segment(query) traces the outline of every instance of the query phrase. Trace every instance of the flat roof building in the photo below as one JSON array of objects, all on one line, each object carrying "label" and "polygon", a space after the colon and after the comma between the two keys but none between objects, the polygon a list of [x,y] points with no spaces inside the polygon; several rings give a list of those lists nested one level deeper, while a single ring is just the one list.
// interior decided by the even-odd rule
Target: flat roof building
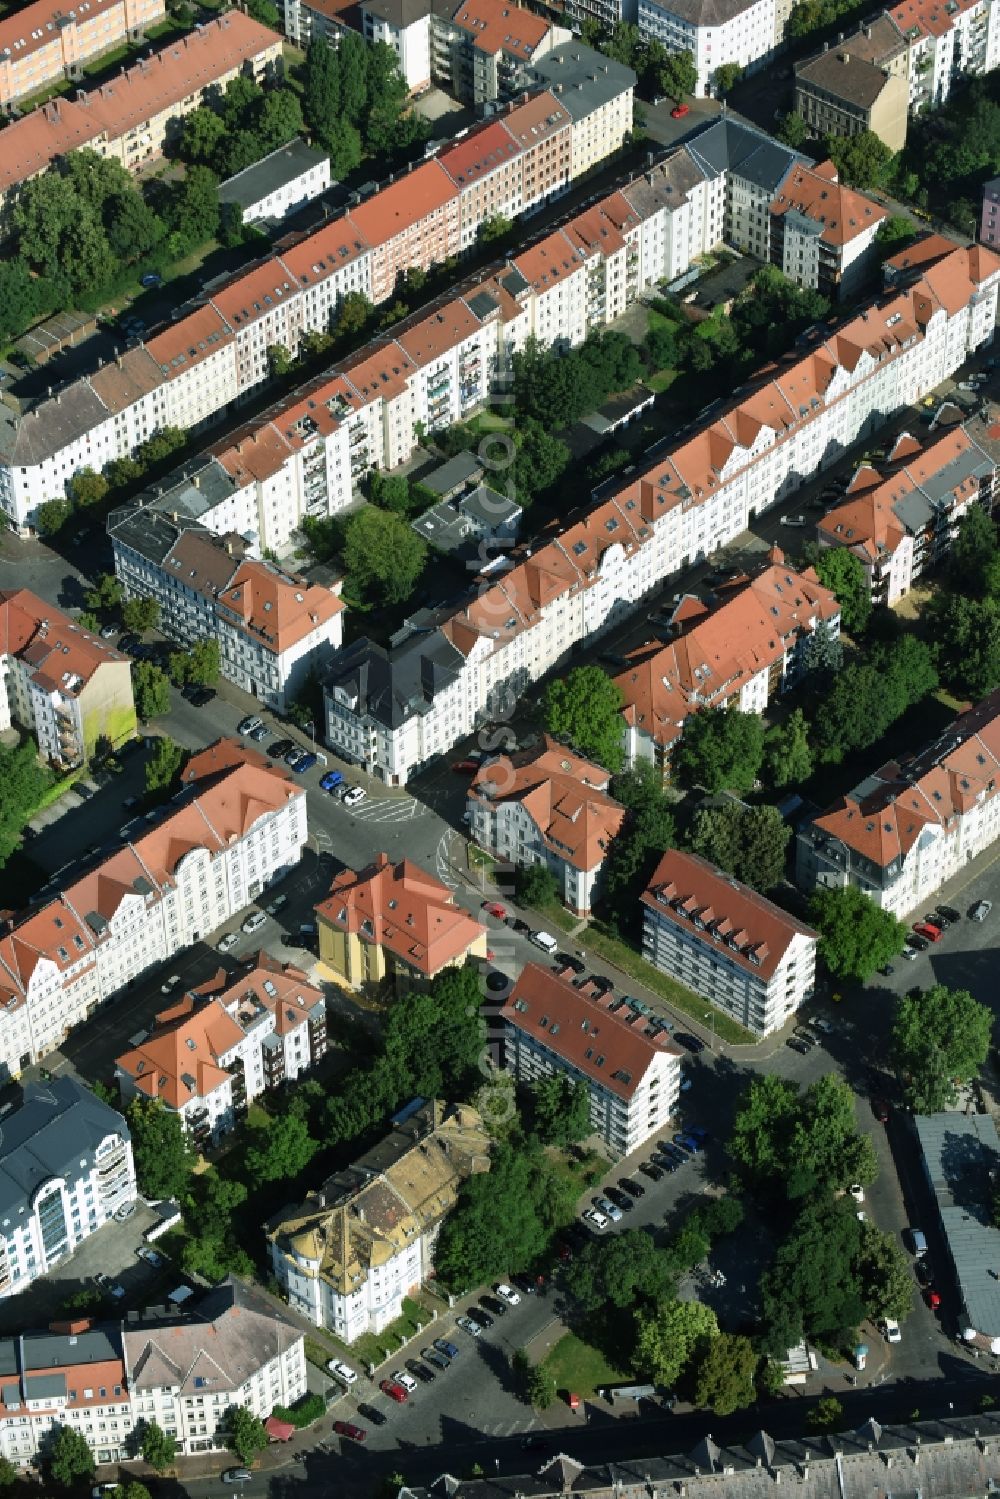
[{"label": "flat roof building", "polygon": [[955,1110],[914,1118],[926,1178],[934,1195],[942,1230],[955,1275],[962,1307],[961,1336],[969,1343],[985,1340],[991,1353],[1000,1353],[1000,1280],[996,1279],[1000,1261],[1000,1229],[994,1225],[992,1204],[993,1180],[1000,1167],[1000,1140],[993,1118],[986,1114],[965,1114]]}]

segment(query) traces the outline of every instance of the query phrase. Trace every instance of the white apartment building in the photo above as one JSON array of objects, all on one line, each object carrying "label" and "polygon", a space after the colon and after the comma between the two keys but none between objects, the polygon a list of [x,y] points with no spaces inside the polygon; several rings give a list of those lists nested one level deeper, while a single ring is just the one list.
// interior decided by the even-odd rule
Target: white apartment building
[{"label": "white apartment building", "polygon": [[73,1028],[140,973],[209,934],[259,896],[266,886],[298,863],[307,836],[305,791],[287,773],[235,742],[223,740],[192,757],[184,772],[185,785],[170,804],[168,814],[153,826],[137,819],[121,848],[61,890],[43,891],[0,940],[0,1074],[11,1077],[55,1048]]},{"label": "white apartment building", "polygon": [[975,418],[957,428],[947,429],[924,446],[907,432],[901,433],[880,467],[862,463],[848,485],[844,501],[826,513],[815,529],[821,546],[846,546],[859,559],[868,581],[873,604],[891,606],[906,594],[925,570],[941,562],[950,548],[962,519],[974,504],[993,512],[1000,448],[983,419]]},{"label": "white apartment building", "polygon": [[66,1426],[84,1437],[97,1464],[117,1463],[134,1455],[134,1433],[153,1421],[176,1440],[180,1456],[224,1449],[227,1444],[225,1417],[230,1406],[242,1406],[266,1422],[276,1405],[289,1406],[307,1392],[303,1334],[283,1316],[275,1301],[230,1277],[181,1310],[130,1315],[127,1323],[93,1323],[86,1318],[56,1325],[47,1332],[29,1332],[0,1343],[5,1379],[0,1401],[0,1453],[20,1469],[37,1462],[48,1449],[53,1433]]},{"label": "white apartment building", "polygon": [[617,1158],[628,1156],[667,1125],[678,1105],[682,1055],[671,1042],[669,1029],[609,993],[594,997],[552,971],[530,962],[522,971],[503,1006],[505,1069],[526,1086],[558,1073],[588,1088],[591,1126]]},{"label": "white apartment building", "polygon": [[239,209],[242,223],[278,222],[298,211],[329,188],[331,184],[329,157],[296,138],[220,184],[219,189],[219,205],[233,204]]},{"label": "white apartment building", "polygon": [[656,968],[696,992],[759,1037],[779,1029],[814,992],[817,934],[755,891],[698,856],[670,849],[657,867],[643,895],[643,957]]},{"label": "white apartment building", "polygon": [[713,94],[715,71],[722,65],[734,64],[746,71],[753,71],[774,53],[776,34],[776,0],[638,0],[638,24],[641,35],[666,47],[668,51],[689,51],[697,70],[697,95]]},{"label": "white apartment building", "polygon": [[955,83],[964,75],[983,75],[1000,65],[1000,13],[992,0],[947,0],[943,5],[936,0],[902,0],[887,11],[908,44],[909,104],[911,113],[938,106],[946,101]]},{"label": "white apartment building", "polygon": [[137,1190],[129,1131],[124,1118],[73,1078],[66,1076],[26,1087],[22,1103],[4,1116],[0,1145],[0,1298],[14,1297],[69,1256],[121,1208],[136,1200]]},{"label": "white apartment building", "polygon": [[219,641],[221,675],[281,712],[300,694],[311,671],[321,671],[342,643],[343,604],[337,593],[285,571],[275,563],[250,556],[239,535],[221,539],[199,525],[183,526],[169,517],[161,496],[158,503],[117,512],[109,519],[116,573],[127,597],[150,597],[160,605],[160,627],[166,635],[186,646],[208,637]]},{"label": "white apartment building", "polygon": [[136,723],[129,658],[110,648],[57,608],[25,588],[0,592],[0,732],[18,724],[34,733],[42,757],[59,768],[72,768],[88,761],[101,741],[117,748],[135,735]]},{"label": "white apartment building", "polygon": [[799,832],[796,848],[796,883],[805,891],[854,886],[883,908],[902,918],[924,904],[949,879],[995,842],[1000,832],[1000,692],[995,692],[959,715],[944,734],[910,758],[884,765]]},{"label": "white apartment building", "polygon": [[273,1271],[293,1311],[350,1344],[367,1331],[378,1333],[401,1314],[403,1298],[420,1287],[432,1271],[434,1247],[442,1221],[455,1202],[461,1184],[474,1173],[489,1170],[490,1137],[472,1106],[414,1102],[404,1107],[392,1121],[393,1131],[351,1166],[335,1174],[295,1212],[283,1215],[267,1225]]},{"label": "white apartment building", "polygon": [[116,1059],[116,1077],[125,1102],[136,1096],[159,1101],[177,1115],[199,1150],[217,1144],[221,1136],[234,1128],[256,1097],[305,1075],[327,1051],[326,999],[297,968],[279,963],[262,950],[233,984],[224,973],[182,996],[157,1016],[151,1032]]},{"label": "white apartment building", "polygon": [[360,9],[364,38],[371,45],[382,43],[392,48],[398,58],[400,72],[412,94],[429,87],[431,80],[431,37],[432,17],[430,0],[363,0]]},{"label": "white apartment building", "polygon": [[612,841],[621,829],[626,809],[609,795],[610,773],[548,739],[540,752],[494,759],[481,767],[471,784],[468,801],[470,839],[503,861],[521,867],[542,864],[552,872],[565,905],[578,916],[589,914]]}]

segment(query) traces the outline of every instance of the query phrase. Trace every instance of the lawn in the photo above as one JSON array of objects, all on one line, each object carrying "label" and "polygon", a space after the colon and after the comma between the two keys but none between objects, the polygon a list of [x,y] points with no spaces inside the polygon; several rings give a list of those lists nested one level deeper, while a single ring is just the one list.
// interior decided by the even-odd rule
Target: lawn
[{"label": "lawn", "polygon": [[432,1321],[431,1312],[411,1298],[403,1298],[403,1314],[378,1334],[364,1334],[353,1342],[348,1350],[351,1356],[362,1364],[369,1364],[378,1367],[400,1351],[403,1343],[407,1342]]},{"label": "lawn", "polygon": [[678,371],[671,369],[664,369],[648,377],[646,383],[650,389],[657,393],[661,393],[669,389],[677,378]]},{"label": "lawn", "polygon": [[736,1044],[756,1044],[758,1038],[721,1011],[713,1007],[710,1002],[697,995],[646,962],[639,953],[623,942],[590,926],[580,938],[586,947],[617,967],[683,1012],[705,1025],[707,1016],[714,1017],[714,1033],[722,1040]]},{"label": "lawn", "polygon": [[131,45],[123,44],[102,54],[83,66],[82,70],[85,76],[90,77],[96,76],[116,67],[123,61],[131,56],[135,50]]},{"label": "lawn", "polygon": [[603,1352],[572,1333],[568,1333],[556,1344],[542,1365],[553,1377],[558,1391],[575,1393],[584,1397],[593,1395],[596,1390],[610,1384],[618,1384],[628,1377],[627,1372],[610,1363]]}]

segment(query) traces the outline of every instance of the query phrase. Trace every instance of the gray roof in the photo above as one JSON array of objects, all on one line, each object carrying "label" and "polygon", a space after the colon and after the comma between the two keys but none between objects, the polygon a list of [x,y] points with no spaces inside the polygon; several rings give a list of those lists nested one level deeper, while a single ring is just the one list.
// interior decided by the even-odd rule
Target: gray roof
[{"label": "gray roof", "polygon": [[886,86],[887,76],[883,69],[855,52],[846,43],[825,51],[812,59],[797,66],[795,71],[796,83],[811,85],[834,97],[863,109],[870,109],[877,101]]},{"label": "gray roof", "polygon": [[[942,468],[921,480],[919,485],[892,502],[892,507],[896,516],[911,534],[918,534],[926,528],[939,512],[950,508],[955,488],[971,478],[981,479],[990,476],[996,465],[996,453],[988,455],[978,446],[972,446],[967,450],[959,452]],[[967,425],[966,430],[973,443],[981,442],[982,436]],[[981,433],[985,431],[983,423],[979,423]]]},{"label": "gray roof", "polygon": [[[362,0],[360,7],[362,13],[367,12],[385,21],[396,29],[402,29],[431,14],[432,6],[429,0]],[[450,6],[447,12],[449,18],[454,12],[454,6]]]},{"label": "gray roof", "polygon": [[74,1364],[101,1363],[121,1358],[121,1343],[118,1329],[108,1324],[74,1334],[43,1332],[24,1338],[22,1354],[23,1368],[27,1373]]},{"label": "gray roof", "polygon": [[522,515],[522,507],[508,497],[501,494],[487,485],[480,484],[471,492],[461,497],[458,503],[459,511],[471,517],[490,529],[514,523]]},{"label": "gray roof", "polygon": [[398,728],[413,716],[428,712],[435,696],[457,678],[464,664],[461,654],[437,629],[432,627],[413,633],[389,651],[364,637],[336,653],[323,681],[327,692],[339,686],[355,699],[352,710],[358,717],[368,716],[388,728]]},{"label": "gray roof", "polygon": [[550,89],[566,109],[573,121],[583,118],[629,89],[635,87],[636,75],[633,70],[578,42],[570,42],[557,47],[532,63],[528,73],[530,79]]},{"label": "gray roof", "polygon": [[180,528],[170,517],[151,507],[135,505],[112,512],[108,519],[107,530],[113,544],[117,543],[143,557],[157,566],[161,566],[180,534]]},{"label": "gray roof", "polygon": [[707,163],[684,146],[673,151],[649,171],[629,184],[620,191],[636,212],[644,218],[649,219],[662,207],[674,208],[686,200],[690,192],[708,177],[713,178],[723,169]]},{"label": "gray roof", "polygon": [[989,1174],[1000,1166],[1000,1139],[991,1116],[981,1114],[965,1115],[958,1112],[945,1112],[927,1116],[916,1116],[914,1121],[924,1158],[925,1171],[934,1194],[963,1304],[968,1327],[989,1338],[1000,1338],[1000,1239],[1000,1229],[993,1227],[990,1200],[993,1188]]},{"label": "gray roof", "polygon": [[292,182],[327,159],[324,153],[309,146],[301,138],[296,138],[220,184],[218,194],[220,204],[233,203],[245,209],[257,203],[285,185]]},{"label": "gray roof", "polygon": [[658,7],[668,14],[677,16],[684,21],[697,27],[709,27],[723,25],[750,8],[755,0],[658,0]]},{"label": "gray roof", "polygon": [[894,1426],[869,1421],[856,1430],[782,1440],[761,1431],[744,1444],[722,1445],[708,1438],[692,1451],[683,1454],[657,1455],[584,1467],[562,1454],[551,1457],[541,1469],[519,1475],[490,1475],[466,1479],[444,1473],[427,1488],[402,1488],[399,1499],[558,1499],[583,1496],[593,1499],[620,1499],[620,1495],[685,1494],[691,1499],[717,1499],[723,1491],[728,1499],[778,1499],[790,1483],[798,1499],[872,1499],[872,1495],[921,1495],[923,1499],[955,1499],[989,1492],[1000,1480],[1000,1418],[996,1413]]},{"label": "gray roof", "polygon": [[797,162],[813,166],[807,158],[774,140],[759,130],[727,116],[713,122],[687,142],[686,148],[694,160],[712,176],[729,172],[773,194]]},{"label": "gray roof", "polygon": [[411,527],[415,532],[440,551],[451,552],[459,550],[469,539],[470,528],[452,500],[442,500],[411,521]]},{"label": "gray roof", "polygon": [[55,1399],[65,1396],[67,1388],[66,1377],[63,1373],[54,1375],[45,1375],[29,1376],[24,1379],[25,1399]]},{"label": "gray roof", "polygon": [[110,1134],[130,1139],[124,1118],[71,1077],[59,1077],[46,1084],[27,1084],[22,1105],[4,1117],[0,1134],[0,1215],[9,1215],[27,1203],[37,1188],[52,1177],[61,1177],[72,1183],[91,1170],[89,1161],[84,1168],[79,1164]]},{"label": "gray roof", "polygon": [[473,454],[463,451],[420,478],[420,483],[431,492],[443,496],[450,495],[470,481],[482,479],[483,473],[482,465]]}]

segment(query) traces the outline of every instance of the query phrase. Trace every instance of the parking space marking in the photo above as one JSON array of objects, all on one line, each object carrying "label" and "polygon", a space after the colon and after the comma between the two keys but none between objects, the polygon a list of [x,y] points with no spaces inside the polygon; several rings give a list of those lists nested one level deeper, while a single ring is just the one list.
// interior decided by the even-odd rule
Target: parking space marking
[{"label": "parking space marking", "polygon": [[460,878],[451,861],[451,846],[454,835],[452,831],[448,830],[439,839],[435,853],[435,866],[437,877],[451,889],[459,888]]}]

